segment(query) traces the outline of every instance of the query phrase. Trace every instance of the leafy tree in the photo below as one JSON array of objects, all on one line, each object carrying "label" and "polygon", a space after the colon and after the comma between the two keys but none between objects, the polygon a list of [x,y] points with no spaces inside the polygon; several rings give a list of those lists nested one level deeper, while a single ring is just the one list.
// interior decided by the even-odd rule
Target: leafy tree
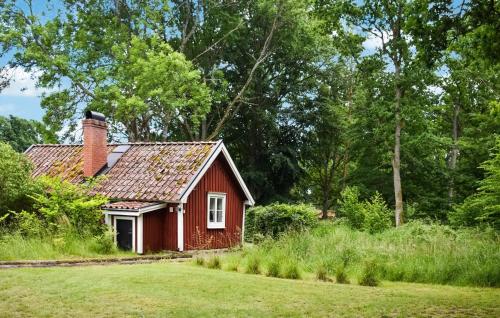
[{"label": "leafy tree", "polygon": [[6,117],[0,116],[0,140],[9,144],[18,152],[23,152],[30,146],[33,144],[48,143],[57,143],[57,136],[52,132],[47,129],[43,123],[33,120],[28,120],[10,115],[12,116]]},{"label": "leafy tree", "polygon": [[30,173],[31,173],[31,163],[23,155],[18,153],[9,145],[3,142],[0,142],[0,217],[12,210],[19,210],[26,207],[28,200],[29,201],[26,195],[32,188]]},{"label": "leafy tree", "polygon": [[356,84],[356,73],[339,63],[339,65],[325,68],[322,76],[317,78],[317,90],[309,92],[312,98],[300,96],[300,100],[295,101],[295,105],[292,111],[292,117],[296,126],[302,133],[301,142],[299,146],[301,163],[305,175],[294,191],[302,192],[301,196],[316,203],[322,210],[323,218],[328,218],[327,211],[333,206],[335,193],[339,193],[345,182],[349,160],[349,140],[350,120],[352,108],[353,94]]},{"label": "leafy tree", "polygon": [[485,171],[486,177],[479,182],[479,187],[476,193],[466,198],[462,204],[455,207],[455,211],[450,215],[450,219],[453,224],[471,226],[479,224],[489,224],[493,226],[497,229],[500,229],[500,138],[497,138],[497,143],[493,151],[492,157],[480,166]]}]

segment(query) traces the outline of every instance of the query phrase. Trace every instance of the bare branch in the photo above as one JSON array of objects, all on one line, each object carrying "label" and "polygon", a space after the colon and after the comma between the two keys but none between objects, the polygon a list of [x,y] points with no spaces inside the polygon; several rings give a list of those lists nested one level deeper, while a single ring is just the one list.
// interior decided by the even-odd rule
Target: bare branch
[{"label": "bare branch", "polygon": [[228,119],[234,115],[238,110],[241,104],[241,100],[248,87],[252,81],[255,73],[258,68],[268,57],[270,55],[268,51],[274,34],[277,28],[279,15],[279,10],[274,19],[270,30],[258,57],[249,74],[245,83],[242,87],[238,93],[228,105],[222,117],[215,128],[213,132],[209,135],[208,140],[212,140],[217,136]]}]

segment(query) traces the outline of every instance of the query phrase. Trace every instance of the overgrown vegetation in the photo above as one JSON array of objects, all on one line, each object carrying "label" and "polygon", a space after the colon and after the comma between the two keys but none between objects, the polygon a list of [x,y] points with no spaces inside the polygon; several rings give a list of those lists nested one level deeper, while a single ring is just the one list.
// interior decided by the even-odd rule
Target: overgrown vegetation
[{"label": "overgrown vegetation", "polygon": [[245,228],[245,238],[249,241],[258,241],[267,236],[276,238],[282,233],[288,231],[300,231],[309,228],[314,227],[318,221],[316,211],[312,206],[301,204],[294,205],[279,203],[275,203],[267,206],[258,206],[251,208],[246,211]]},{"label": "overgrown vegetation", "polygon": [[368,200],[360,201],[359,197],[360,193],[358,187],[348,187],[341,192],[341,198],[339,201],[339,217],[345,217],[350,225],[355,229],[364,230],[373,233],[383,232],[382,231],[391,227],[392,211],[387,206],[380,194],[377,192]]},{"label": "overgrown vegetation", "polygon": [[315,274],[318,279],[324,279],[330,275],[335,275],[337,283],[347,283],[352,280],[367,286],[376,286],[381,280],[458,285],[500,287],[500,236],[492,229],[454,229],[448,226],[424,223],[416,221],[397,228],[392,228],[380,233],[373,234],[356,230],[341,222],[324,222],[316,228],[299,232],[287,232],[274,239],[269,237],[259,244],[251,247],[247,247],[241,252],[230,256],[234,262],[234,257],[241,257],[241,263],[247,263],[245,273],[259,273],[258,268],[267,268],[266,274],[271,276],[296,279],[302,276],[301,272]]},{"label": "overgrown vegetation", "polygon": [[0,143],[0,205],[3,209],[0,219],[0,260],[29,259],[44,259],[74,257],[91,257],[99,255],[118,253],[113,239],[114,235],[102,222],[101,205],[107,202],[106,198],[91,191],[99,180],[88,180],[85,184],[75,185],[57,178],[44,176],[34,179],[30,178],[31,166],[25,157],[17,153],[8,145]]}]

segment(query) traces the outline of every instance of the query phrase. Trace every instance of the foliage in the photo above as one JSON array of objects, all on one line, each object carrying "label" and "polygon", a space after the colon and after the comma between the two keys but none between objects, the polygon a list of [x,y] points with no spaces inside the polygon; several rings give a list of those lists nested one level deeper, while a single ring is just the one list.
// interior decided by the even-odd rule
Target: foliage
[{"label": "foliage", "polygon": [[351,226],[356,229],[364,230],[373,233],[381,232],[391,226],[391,212],[382,198],[380,194],[377,191],[369,200],[359,201],[359,190],[355,187],[347,187],[341,194],[341,198],[339,201],[339,215],[346,218]]},{"label": "foliage", "polygon": [[0,218],[11,210],[20,210],[29,206],[29,200],[26,196],[32,189],[32,185],[30,177],[32,166],[28,159],[21,154],[18,153],[9,145],[0,141]]},{"label": "foliage", "polygon": [[453,224],[458,225],[472,226],[479,224],[488,224],[500,231],[500,138],[497,138],[497,144],[491,159],[484,162],[481,166],[485,171],[485,178],[479,182],[478,192],[470,196],[460,205],[456,207],[454,213],[450,214],[450,219]]},{"label": "foliage", "polygon": [[313,227],[317,224],[317,218],[315,209],[310,206],[301,204],[297,205],[292,205],[276,203],[266,206],[258,206],[247,210],[245,223],[246,229],[246,238],[253,238],[254,235],[261,234],[265,236],[269,236],[276,237],[282,233],[288,231],[298,231]]},{"label": "foliage", "polygon": [[316,228],[303,232],[291,232],[274,239],[269,238],[258,245],[245,247],[242,253],[238,253],[242,263],[254,262],[257,258],[264,266],[274,263],[282,264],[282,274],[288,264],[294,264],[306,273],[315,274],[319,264],[323,265],[328,273],[343,276],[347,279],[354,277],[361,277],[366,274],[371,280],[374,274],[367,271],[366,266],[377,267],[375,277],[384,280],[440,284],[500,287],[500,272],[497,265],[500,260],[499,239],[498,233],[492,230],[464,229],[455,230],[448,226],[412,221],[398,228],[392,228],[381,233],[360,232],[347,226],[333,222],[323,222]]},{"label": "foliage", "polygon": [[57,143],[57,136],[46,128],[44,124],[40,122],[32,120],[28,120],[10,115],[9,117],[0,116],[0,142],[4,142],[10,144],[15,151],[19,152],[23,152],[30,146],[34,144],[49,143]]},{"label": "foliage", "polygon": [[107,202],[107,198],[97,194],[91,195],[91,191],[95,184],[93,181],[83,185],[75,185],[59,179],[44,176],[37,180],[41,192],[31,195],[34,201],[34,214],[41,219],[45,226],[48,233],[63,232],[67,230],[75,231],[81,235],[98,235],[102,234],[105,227],[101,224],[102,214],[100,207]]}]

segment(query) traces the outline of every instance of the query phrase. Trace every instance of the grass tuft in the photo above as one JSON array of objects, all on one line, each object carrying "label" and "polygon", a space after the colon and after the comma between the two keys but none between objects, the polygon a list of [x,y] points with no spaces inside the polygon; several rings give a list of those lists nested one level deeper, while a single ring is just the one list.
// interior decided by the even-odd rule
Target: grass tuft
[{"label": "grass tuft", "polygon": [[267,269],[266,276],[273,277],[280,277],[280,263],[274,260],[268,264]]},{"label": "grass tuft", "polygon": [[195,259],[195,264],[199,266],[203,266],[205,263],[205,259],[203,257],[197,256]]},{"label": "grass tuft", "polygon": [[336,268],[335,277],[337,283],[342,284],[349,284],[350,282],[347,276],[347,274],[343,265],[340,266]]},{"label": "grass tuft", "polygon": [[220,256],[215,255],[211,257],[210,257],[206,263],[207,268],[214,269],[221,269],[221,261],[219,257]]},{"label": "grass tuft", "polygon": [[298,266],[297,263],[293,262],[290,262],[284,266],[282,277],[284,278],[291,279],[299,279],[301,278],[301,274]]},{"label": "grass tuft", "polygon": [[246,266],[246,270],[245,272],[249,274],[260,274],[260,259],[257,257],[253,256],[248,259]]},{"label": "grass tuft", "polygon": [[375,261],[367,261],[365,264],[359,280],[359,285],[365,286],[369,286],[374,287],[379,285],[380,281],[378,277],[378,272],[377,267],[378,267]]},{"label": "grass tuft", "polygon": [[327,268],[323,265],[319,265],[316,270],[316,279],[322,281],[331,282],[332,280],[328,277],[328,273]]}]

